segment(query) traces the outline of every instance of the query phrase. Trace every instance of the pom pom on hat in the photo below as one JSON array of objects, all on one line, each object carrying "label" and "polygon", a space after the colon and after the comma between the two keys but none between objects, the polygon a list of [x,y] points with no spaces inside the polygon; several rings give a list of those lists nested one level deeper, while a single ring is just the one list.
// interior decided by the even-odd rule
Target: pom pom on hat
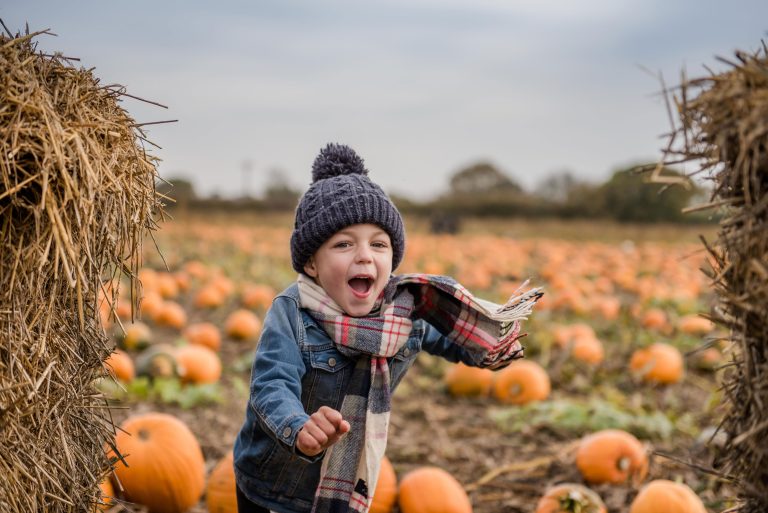
[{"label": "pom pom on hat", "polygon": [[363,159],[351,148],[342,144],[330,143],[320,151],[313,164],[312,169],[312,173],[313,183],[325,179],[348,174],[354,174],[367,175],[369,171],[365,168]]}]

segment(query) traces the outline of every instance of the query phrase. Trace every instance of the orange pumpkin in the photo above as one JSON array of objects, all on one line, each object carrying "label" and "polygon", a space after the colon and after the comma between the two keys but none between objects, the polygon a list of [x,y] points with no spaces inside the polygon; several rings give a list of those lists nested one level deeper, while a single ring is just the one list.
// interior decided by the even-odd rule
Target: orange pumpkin
[{"label": "orange pumpkin", "polygon": [[205,346],[189,344],[176,349],[175,354],[176,360],[183,371],[182,376],[182,381],[186,383],[204,384],[209,383],[216,383],[220,379],[222,370],[222,365],[218,355],[212,350]]},{"label": "orange pumpkin", "polygon": [[158,291],[164,299],[169,299],[176,298],[179,293],[179,286],[174,276],[169,273],[165,272],[163,273],[158,273],[157,278]]},{"label": "orange pumpkin", "polygon": [[208,269],[205,264],[200,261],[194,260],[186,263],[183,268],[185,272],[191,276],[196,279],[205,279],[208,275]]},{"label": "orange pumpkin", "polygon": [[244,287],[242,293],[241,298],[243,305],[247,308],[266,310],[270,307],[273,299],[276,295],[276,291],[267,285],[253,284],[249,284]]},{"label": "orange pumpkin", "polygon": [[164,301],[161,295],[156,291],[146,291],[139,301],[139,308],[142,318],[146,317],[150,319],[155,320],[159,314],[163,306]]},{"label": "orange pumpkin", "polygon": [[125,383],[129,383],[135,378],[135,369],[133,361],[127,353],[119,349],[115,349],[105,361],[105,364],[109,373],[111,374],[117,379]]},{"label": "orange pumpkin", "polygon": [[534,513],[607,513],[606,507],[599,495],[590,489],[578,484],[570,483],[563,483],[550,488],[545,493],[540,499]]},{"label": "orange pumpkin", "polygon": [[645,348],[636,350],[631,357],[629,366],[632,372],[644,381],[666,384],[676,383],[682,380],[684,373],[684,364],[682,355],[678,349],[668,344],[662,343],[655,343]]},{"label": "orange pumpkin", "polygon": [[123,423],[115,438],[115,443],[127,466],[119,459],[115,464],[115,475],[123,487],[126,499],[147,506],[151,513],[182,513],[200,501],[205,485],[205,463],[200,446],[195,436],[182,421],[170,415],[161,413],[148,413],[131,417]]},{"label": "orange pumpkin", "polygon": [[630,513],[708,513],[701,500],[687,485],[666,480],[654,480],[645,485],[633,501],[630,507]]},{"label": "orange pumpkin", "polygon": [[463,487],[451,474],[440,468],[434,467],[420,467],[406,474],[400,482],[398,493],[398,501],[401,513],[472,513],[472,505]]},{"label": "orange pumpkin", "polygon": [[225,295],[217,288],[210,285],[206,285],[197,292],[194,299],[194,305],[199,308],[216,308],[222,305],[225,300]]},{"label": "orange pumpkin", "polygon": [[493,384],[493,391],[494,397],[505,403],[522,405],[534,401],[544,400],[549,396],[551,389],[551,383],[547,372],[536,362],[529,360],[517,360],[498,372]]},{"label": "orange pumpkin", "polygon": [[554,341],[561,347],[566,347],[574,341],[581,338],[596,338],[596,334],[593,328],[589,325],[585,323],[576,323],[571,325],[559,326],[554,329]]},{"label": "orange pumpkin", "polygon": [[241,340],[247,340],[256,338],[260,334],[261,328],[261,322],[257,316],[251,311],[244,309],[239,309],[231,313],[225,321],[225,331],[227,335],[233,338]]},{"label": "orange pumpkin", "polygon": [[219,461],[212,471],[208,479],[208,483],[206,489],[206,504],[209,513],[238,513],[236,494],[236,488],[233,464],[233,453],[230,451],[226,456]]},{"label": "orange pumpkin", "polygon": [[202,322],[189,325],[184,331],[184,336],[190,343],[207,347],[214,351],[219,351],[221,344],[221,336],[219,328],[215,325],[209,322]]},{"label": "orange pumpkin", "polygon": [[703,335],[710,332],[715,328],[714,323],[711,321],[695,314],[692,314],[681,317],[678,321],[677,325],[678,329],[684,333],[692,335]]},{"label": "orange pumpkin", "polygon": [[461,362],[451,366],[445,374],[444,379],[445,384],[449,393],[455,396],[485,396],[489,394],[495,373],[489,369],[485,369],[466,365]]},{"label": "orange pumpkin", "polygon": [[114,489],[111,481],[109,476],[107,476],[99,483],[100,497],[99,496],[100,502],[97,507],[99,511],[104,511],[109,510],[113,502],[114,496]]},{"label": "orange pumpkin", "polygon": [[571,350],[573,357],[577,360],[593,365],[599,365],[604,359],[604,351],[603,344],[597,338],[587,337],[581,337],[574,340],[573,345]]},{"label": "orange pumpkin", "polygon": [[152,332],[148,325],[139,321],[134,321],[136,322],[123,324],[124,332],[119,325],[115,328],[115,336],[121,348],[128,350],[140,350],[151,344],[152,340]]},{"label": "orange pumpkin", "polygon": [[182,329],[187,323],[187,315],[183,307],[178,303],[171,301],[165,301],[159,311],[155,320],[158,324],[171,327],[178,329]]},{"label": "orange pumpkin", "polygon": [[644,328],[662,331],[665,331],[668,326],[667,314],[661,308],[651,308],[642,314],[641,320],[641,324]]},{"label": "orange pumpkin", "polygon": [[630,433],[620,430],[608,429],[593,433],[582,438],[576,453],[576,464],[584,479],[591,483],[624,483],[630,478],[637,482],[642,481],[648,470],[648,456],[642,443]]},{"label": "orange pumpkin", "polygon": [[369,511],[369,513],[390,513],[397,499],[397,477],[393,466],[390,460],[384,456],[381,462],[381,468]]}]

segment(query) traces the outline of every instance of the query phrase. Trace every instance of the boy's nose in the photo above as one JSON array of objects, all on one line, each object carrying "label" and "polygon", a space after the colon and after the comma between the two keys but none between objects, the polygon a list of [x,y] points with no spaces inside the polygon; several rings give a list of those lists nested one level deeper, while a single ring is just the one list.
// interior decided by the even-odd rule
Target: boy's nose
[{"label": "boy's nose", "polygon": [[356,254],[358,262],[370,262],[372,259],[372,252],[370,248],[366,245],[360,245]]}]

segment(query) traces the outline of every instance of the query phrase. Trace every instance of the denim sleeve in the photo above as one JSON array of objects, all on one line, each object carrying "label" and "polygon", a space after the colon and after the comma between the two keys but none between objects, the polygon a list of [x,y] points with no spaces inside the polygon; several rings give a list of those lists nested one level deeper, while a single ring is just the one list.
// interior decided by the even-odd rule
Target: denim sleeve
[{"label": "denim sleeve", "polygon": [[301,402],[301,382],[306,370],[298,344],[298,324],[300,320],[297,306],[291,298],[278,296],[274,301],[265,318],[252,369],[249,405],[255,412],[260,423],[266,432],[288,450],[309,461],[313,461],[317,458],[307,458],[295,449],[296,436],[300,429],[309,418]]},{"label": "denim sleeve", "polygon": [[465,364],[471,366],[479,366],[483,358],[482,354],[470,351],[459,345],[453,343],[437,329],[427,322],[424,322],[425,329],[422,341],[422,349],[431,354],[442,357],[451,362],[455,363],[460,361]]}]

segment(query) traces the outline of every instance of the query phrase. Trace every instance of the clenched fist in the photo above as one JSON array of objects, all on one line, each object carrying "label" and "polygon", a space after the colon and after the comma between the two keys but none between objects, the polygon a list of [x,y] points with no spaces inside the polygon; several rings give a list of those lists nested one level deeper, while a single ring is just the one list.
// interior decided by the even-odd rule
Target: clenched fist
[{"label": "clenched fist", "polygon": [[309,420],[304,424],[297,435],[296,448],[304,454],[308,456],[315,456],[336,442],[346,433],[350,430],[350,423],[343,419],[339,411],[323,405],[319,410],[311,415]]}]

